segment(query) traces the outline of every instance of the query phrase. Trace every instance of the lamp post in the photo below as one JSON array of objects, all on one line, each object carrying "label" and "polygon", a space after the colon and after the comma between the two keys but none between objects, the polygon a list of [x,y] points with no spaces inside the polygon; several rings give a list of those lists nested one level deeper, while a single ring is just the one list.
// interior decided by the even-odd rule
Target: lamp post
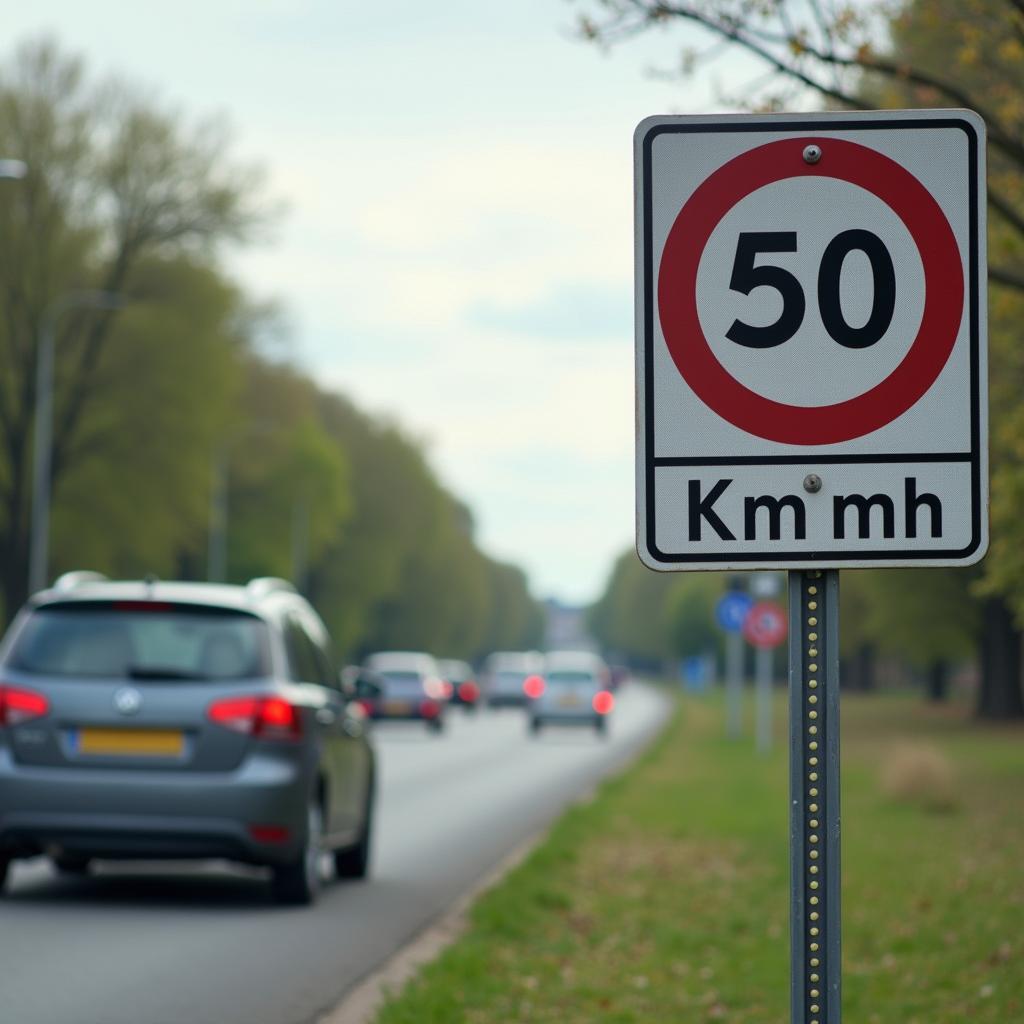
[{"label": "lamp post", "polygon": [[207,579],[211,582],[225,582],[227,577],[227,547],[229,471],[231,454],[238,444],[255,435],[267,434],[277,429],[277,423],[267,420],[258,420],[237,428],[220,441],[213,451],[211,463],[211,482],[207,560]]},{"label": "lamp post", "polygon": [[71,308],[87,308],[114,310],[124,306],[124,299],[115,293],[103,291],[73,291],[60,296],[50,304],[43,316],[36,366],[32,507],[30,531],[29,590],[31,594],[45,586],[47,574],[51,487],[53,387],[56,326],[60,317]]}]

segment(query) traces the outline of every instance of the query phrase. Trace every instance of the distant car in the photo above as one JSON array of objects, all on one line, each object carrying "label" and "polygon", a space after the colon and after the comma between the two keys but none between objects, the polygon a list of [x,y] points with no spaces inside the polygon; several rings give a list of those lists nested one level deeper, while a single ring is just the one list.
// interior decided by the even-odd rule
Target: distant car
[{"label": "distant car", "polygon": [[423,720],[432,731],[441,732],[444,727],[444,714],[450,690],[434,658],[426,653],[393,651],[373,653],[365,661],[364,668],[377,678],[381,693],[375,698],[366,698],[365,703],[372,717],[378,719]]},{"label": "distant car", "polygon": [[319,890],[321,852],[330,850],[339,876],[367,874],[374,804],[374,754],[365,734],[363,712],[351,703],[337,673],[326,628],[311,607],[285,580],[257,579],[244,586],[170,582],[110,582],[93,573],[73,573],[30,599],[9,630],[0,652],[0,883],[12,859],[47,852],[61,872],[83,873],[94,858],[222,858],[271,868],[274,893],[284,903],[311,903]]},{"label": "distant car", "polygon": [[460,705],[469,710],[474,710],[478,707],[481,696],[481,690],[471,666],[467,662],[451,660],[444,660],[439,663],[440,675],[451,686],[450,701],[453,705]]},{"label": "distant car", "polygon": [[536,652],[498,652],[491,655],[487,660],[484,671],[484,696],[488,707],[496,708],[506,706],[525,707],[529,700],[526,687],[529,680],[542,675],[544,666],[543,656]]},{"label": "distant car", "polygon": [[608,718],[614,707],[615,699],[611,691],[609,673],[602,660],[590,652],[553,652],[546,657],[543,683],[532,690],[528,711],[530,731],[536,735],[546,725],[580,725],[593,727],[600,733],[606,733]]}]

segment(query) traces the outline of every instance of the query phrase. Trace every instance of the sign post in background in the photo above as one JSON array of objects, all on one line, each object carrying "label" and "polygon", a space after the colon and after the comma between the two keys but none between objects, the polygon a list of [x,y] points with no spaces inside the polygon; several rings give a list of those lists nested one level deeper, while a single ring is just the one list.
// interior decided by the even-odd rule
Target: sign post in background
[{"label": "sign post in background", "polygon": [[637,549],[645,564],[659,570],[787,569],[790,575],[791,975],[793,1024],[840,1024],[838,573],[840,567],[969,565],[981,559],[987,546],[986,257],[984,123],[969,110],[647,118],[636,131],[637,433]]},{"label": "sign post in background", "polygon": [[743,591],[731,589],[720,598],[716,606],[716,619],[726,634],[726,733],[729,738],[736,739],[742,735],[742,703],[744,648],[743,628],[753,603],[751,596]]},{"label": "sign post in background", "polygon": [[743,635],[755,649],[756,723],[756,746],[761,753],[768,753],[772,744],[772,671],[775,649],[785,641],[787,633],[786,616],[784,611],[775,601],[763,600],[753,605],[744,623]]}]

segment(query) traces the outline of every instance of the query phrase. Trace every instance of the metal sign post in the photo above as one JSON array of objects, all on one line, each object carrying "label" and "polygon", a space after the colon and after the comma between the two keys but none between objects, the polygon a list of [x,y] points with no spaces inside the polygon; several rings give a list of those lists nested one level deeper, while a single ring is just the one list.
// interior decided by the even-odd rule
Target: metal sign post
[{"label": "metal sign post", "polygon": [[757,648],[755,660],[756,695],[756,744],[758,752],[765,753],[770,751],[772,744],[772,678],[773,650],[765,648]]},{"label": "metal sign post", "polygon": [[726,734],[731,739],[739,739],[742,734],[742,701],[744,642],[741,632],[728,632],[726,643],[726,698],[727,702],[726,723]]},{"label": "metal sign post", "polygon": [[789,654],[790,722],[791,957],[791,1024],[841,1024],[839,715],[838,598],[839,573],[835,570],[790,571],[789,576],[790,643]]},{"label": "metal sign post", "polygon": [[[757,749],[764,754],[770,750],[772,741],[772,685],[773,649],[784,642],[787,632],[785,610],[774,601],[766,600],[753,605],[744,624],[744,636],[756,648],[756,691],[757,723],[756,727]],[[776,590],[775,577],[762,577],[760,586],[755,588],[767,593],[764,582],[769,582],[771,593]]]},{"label": "metal sign post", "polygon": [[753,603],[751,596],[744,591],[737,589],[738,584],[734,579],[731,589],[721,596],[716,606],[716,618],[719,625],[726,633],[726,733],[729,738],[736,739],[742,735],[742,699],[744,660],[744,647],[743,628]]}]

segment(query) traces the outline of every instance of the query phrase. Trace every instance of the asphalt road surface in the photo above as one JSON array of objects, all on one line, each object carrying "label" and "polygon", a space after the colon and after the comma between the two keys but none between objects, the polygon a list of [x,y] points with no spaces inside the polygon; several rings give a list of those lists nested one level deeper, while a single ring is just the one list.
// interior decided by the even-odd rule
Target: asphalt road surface
[{"label": "asphalt road surface", "polygon": [[9,1024],[300,1024],[314,1021],[348,989],[422,929],[511,849],[552,819],[568,802],[637,750],[665,713],[665,702],[654,690],[635,684],[622,692],[606,740],[587,729],[551,729],[535,740],[527,737],[523,713],[512,710],[468,715],[454,708],[446,735],[436,738],[414,724],[386,724],[376,729],[381,788],[372,878],[363,882],[329,883],[313,908],[279,908],[272,903],[261,873],[220,864],[106,864],[84,879],[57,878],[45,860],[19,862],[13,869],[8,895],[0,904],[0,1021]]}]

